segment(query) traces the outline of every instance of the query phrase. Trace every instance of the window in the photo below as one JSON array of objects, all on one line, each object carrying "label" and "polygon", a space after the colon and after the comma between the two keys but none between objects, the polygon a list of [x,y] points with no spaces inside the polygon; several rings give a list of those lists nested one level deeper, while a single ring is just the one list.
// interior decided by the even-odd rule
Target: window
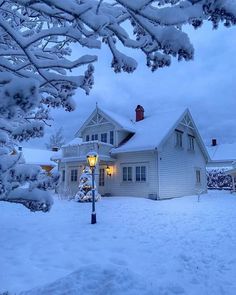
[{"label": "window", "polygon": [[190,135],[188,135],[189,150],[194,151],[194,136]]},{"label": "window", "polygon": [[132,167],[123,167],[123,181],[132,181]]},{"label": "window", "polygon": [[105,169],[103,168],[101,169],[99,169],[99,186],[104,186],[105,182]]},{"label": "window", "polygon": [[89,141],[89,135],[86,135],[86,141]]},{"label": "window", "polygon": [[146,181],[146,166],[136,166],[136,181],[138,182],[142,181]]},{"label": "window", "polygon": [[114,142],[114,131],[110,131],[110,144],[112,144],[113,146]]},{"label": "window", "polygon": [[64,183],[65,179],[65,170],[62,170],[62,180]]},{"label": "window", "polygon": [[200,184],[201,182],[201,171],[200,170],[196,170],[196,184]]},{"label": "window", "polygon": [[107,140],[107,133],[102,133],[101,136],[101,142],[105,142],[106,144]]},{"label": "window", "polygon": [[72,169],[71,172],[71,182],[76,182],[77,180],[78,173],[77,169]]},{"label": "window", "polygon": [[91,141],[98,140],[98,134],[94,134],[91,136],[91,140],[93,140]]},{"label": "window", "polygon": [[176,137],[176,147],[178,147],[182,148],[183,146],[183,132],[178,130],[175,131]]}]

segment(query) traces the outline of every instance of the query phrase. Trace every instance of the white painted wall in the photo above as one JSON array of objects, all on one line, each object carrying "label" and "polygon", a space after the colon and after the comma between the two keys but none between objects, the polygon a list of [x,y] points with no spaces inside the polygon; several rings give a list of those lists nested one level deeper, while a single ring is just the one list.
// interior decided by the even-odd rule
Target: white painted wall
[{"label": "white painted wall", "polygon": [[98,139],[100,142],[101,138],[101,134],[103,133],[107,133],[107,142],[110,143],[110,131],[115,131],[115,126],[113,124],[109,123],[104,123],[104,124],[92,126],[88,126],[85,128],[84,129],[81,134],[84,142],[85,140],[86,142],[86,135],[89,135],[91,141],[91,135],[94,134],[98,134]]},{"label": "white painted wall", "polygon": [[[171,135],[163,145],[159,155],[159,168],[160,173],[159,177],[160,189],[160,198],[169,198],[181,196],[192,195],[196,194],[198,190],[207,190],[206,167],[206,161],[201,150],[198,144],[195,139],[195,151],[190,151],[188,148],[188,134],[191,134],[192,130],[186,127],[178,126],[178,129],[183,131],[183,148],[177,148],[176,143],[175,132]],[[196,169],[201,169],[201,184],[199,185],[196,184]]]},{"label": "white painted wall", "polygon": [[[158,191],[157,163],[157,153],[153,151],[148,151],[146,152],[140,152],[126,153],[120,154],[116,156],[116,162],[113,168],[113,174],[110,179],[109,188],[110,189],[109,193],[116,196],[127,196],[146,197],[150,194],[157,193]],[[146,182],[135,182],[135,166],[146,166],[147,178]],[[125,166],[133,166],[133,178],[132,182],[124,182],[122,172],[123,174],[122,168]]]}]

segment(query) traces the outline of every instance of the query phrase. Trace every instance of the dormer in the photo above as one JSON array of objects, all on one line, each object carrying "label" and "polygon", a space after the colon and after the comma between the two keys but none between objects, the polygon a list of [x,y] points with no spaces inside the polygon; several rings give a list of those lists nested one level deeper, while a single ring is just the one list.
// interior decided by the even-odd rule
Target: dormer
[{"label": "dormer", "polygon": [[101,109],[97,107],[92,113],[77,132],[74,136],[82,138],[84,142],[89,141],[95,141],[107,143],[112,145],[116,147],[129,135],[134,133],[134,123],[130,120],[107,110]]}]

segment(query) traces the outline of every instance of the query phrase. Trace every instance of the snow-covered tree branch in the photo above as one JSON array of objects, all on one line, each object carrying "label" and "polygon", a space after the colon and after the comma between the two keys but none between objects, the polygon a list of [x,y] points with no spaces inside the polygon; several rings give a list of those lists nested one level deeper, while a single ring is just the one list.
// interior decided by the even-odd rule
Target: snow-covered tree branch
[{"label": "snow-covered tree branch", "polygon": [[[76,89],[82,88],[88,95],[93,85],[93,64],[98,59],[96,54],[89,54],[95,49],[100,49],[103,43],[111,52],[111,65],[115,72],[132,72],[136,69],[138,64],[133,57],[127,55],[125,48],[141,50],[145,56],[147,65],[153,71],[171,64],[171,58],[190,60],[194,54],[194,49],[186,33],[182,30],[183,26],[188,24],[196,28],[200,27],[204,21],[211,21],[215,29],[221,21],[227,27],[236,24],[236,8],[235,1],[225,0],[99,0],[69,0],[65,1],[53,0],[0,0],[0,196],[1,200],[8,200],[11,192],[28,180],[27,176],[21,177],[21,181],[13,182],[12,175],[19,163],[19,159],[11,154],[18,142],[43,135],[44,125],[50,118],[49,108],[61,107],[70,112],[76,107],[72,98]],[[79,55],[78,50],[71,56],[72,49],[79,46],[87,48],[88,54]],[[74,74],[74,69],[81,69],[80,75]],[[33,208],[41,208],[39,205]]]},{"label": "snow-covered tree branch", "polygon": [[47,149],[52,150],[54,149],[52,148],[60,149],[65,143],[65,139],[63,133],[63,129],[62,127],[58,129],[55,133],[50,136],[49,141],[49,142],[45,144]]}]

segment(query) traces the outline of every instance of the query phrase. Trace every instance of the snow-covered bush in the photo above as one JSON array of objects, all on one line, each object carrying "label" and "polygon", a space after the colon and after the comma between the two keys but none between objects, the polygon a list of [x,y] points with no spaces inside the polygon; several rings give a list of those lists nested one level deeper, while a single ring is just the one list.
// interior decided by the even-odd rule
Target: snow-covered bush
[{"label": "snow-covered bush", "polygon": [[[75,196],[75,201],[82,202],[91,202],[92,200],[92,178],[91,171],[89,167],[85,167],[84,171],[83,172],[80,177],[79,182],[79,189]],[[98,201],[101,197],[97,190],[96,189],[96,183],[94,183],[95,193],[95,201]]]},{"label": "snow-covered bush", "polygon": [[[227,27],[236,24],[236,11],[234,1],[222,0],[111,0],[69,0],[65,1],[51,0],[0,0],[0,138],[0,201],[9,201],[9,194],[15,189],[23,185],[28,181],[36,181],[37,177],[33,175],[22,174],[17,180],[12,182],[12,170],[18,175],[20,156],[11,154],[19,142],[35,137],[43,136],[44,126],[50,118],[49,108],[62,107],[67,111],[75,110],[75,104],[72,98],[77,88],[83,89],[88,95],[93,85],[93,63],[97,61],[97,55],[85,54],[78,57],[78,46],[86,48],[90,53],[92,49],[100,49],[102,43],[109,48],[112,56],[111,65],[115,72],[133,72],[137,67],[137,61],[130,54],[124,53],[123,47],[131,49],[138,49],[145,55],[147,66],[153,71],[162,67],[170,65],[172,57],[188,60],[193,58],[194,50],[187,35],[182,29],[183,25],[188,24],[196,28],[200,27],[204,21],[210,21],[216,29],[221,21]],[[72,69],[83,68],[81,75],[73,74]],[[32,201],[38,202],[39,200],[32,195]],[[77,53],[71,55],[73,47]],[[24,197],[22,191],[20,203]]]},{"label": "snow-covered bush", "polygon": [[232,189],[233,184],[232,183],[232,179],[231,175],[227,174],[227,169],[223,169],[223,168],[221,169],[208,169],[207,172],[207,183],[208,189],[224,189],[228,190]]}]

